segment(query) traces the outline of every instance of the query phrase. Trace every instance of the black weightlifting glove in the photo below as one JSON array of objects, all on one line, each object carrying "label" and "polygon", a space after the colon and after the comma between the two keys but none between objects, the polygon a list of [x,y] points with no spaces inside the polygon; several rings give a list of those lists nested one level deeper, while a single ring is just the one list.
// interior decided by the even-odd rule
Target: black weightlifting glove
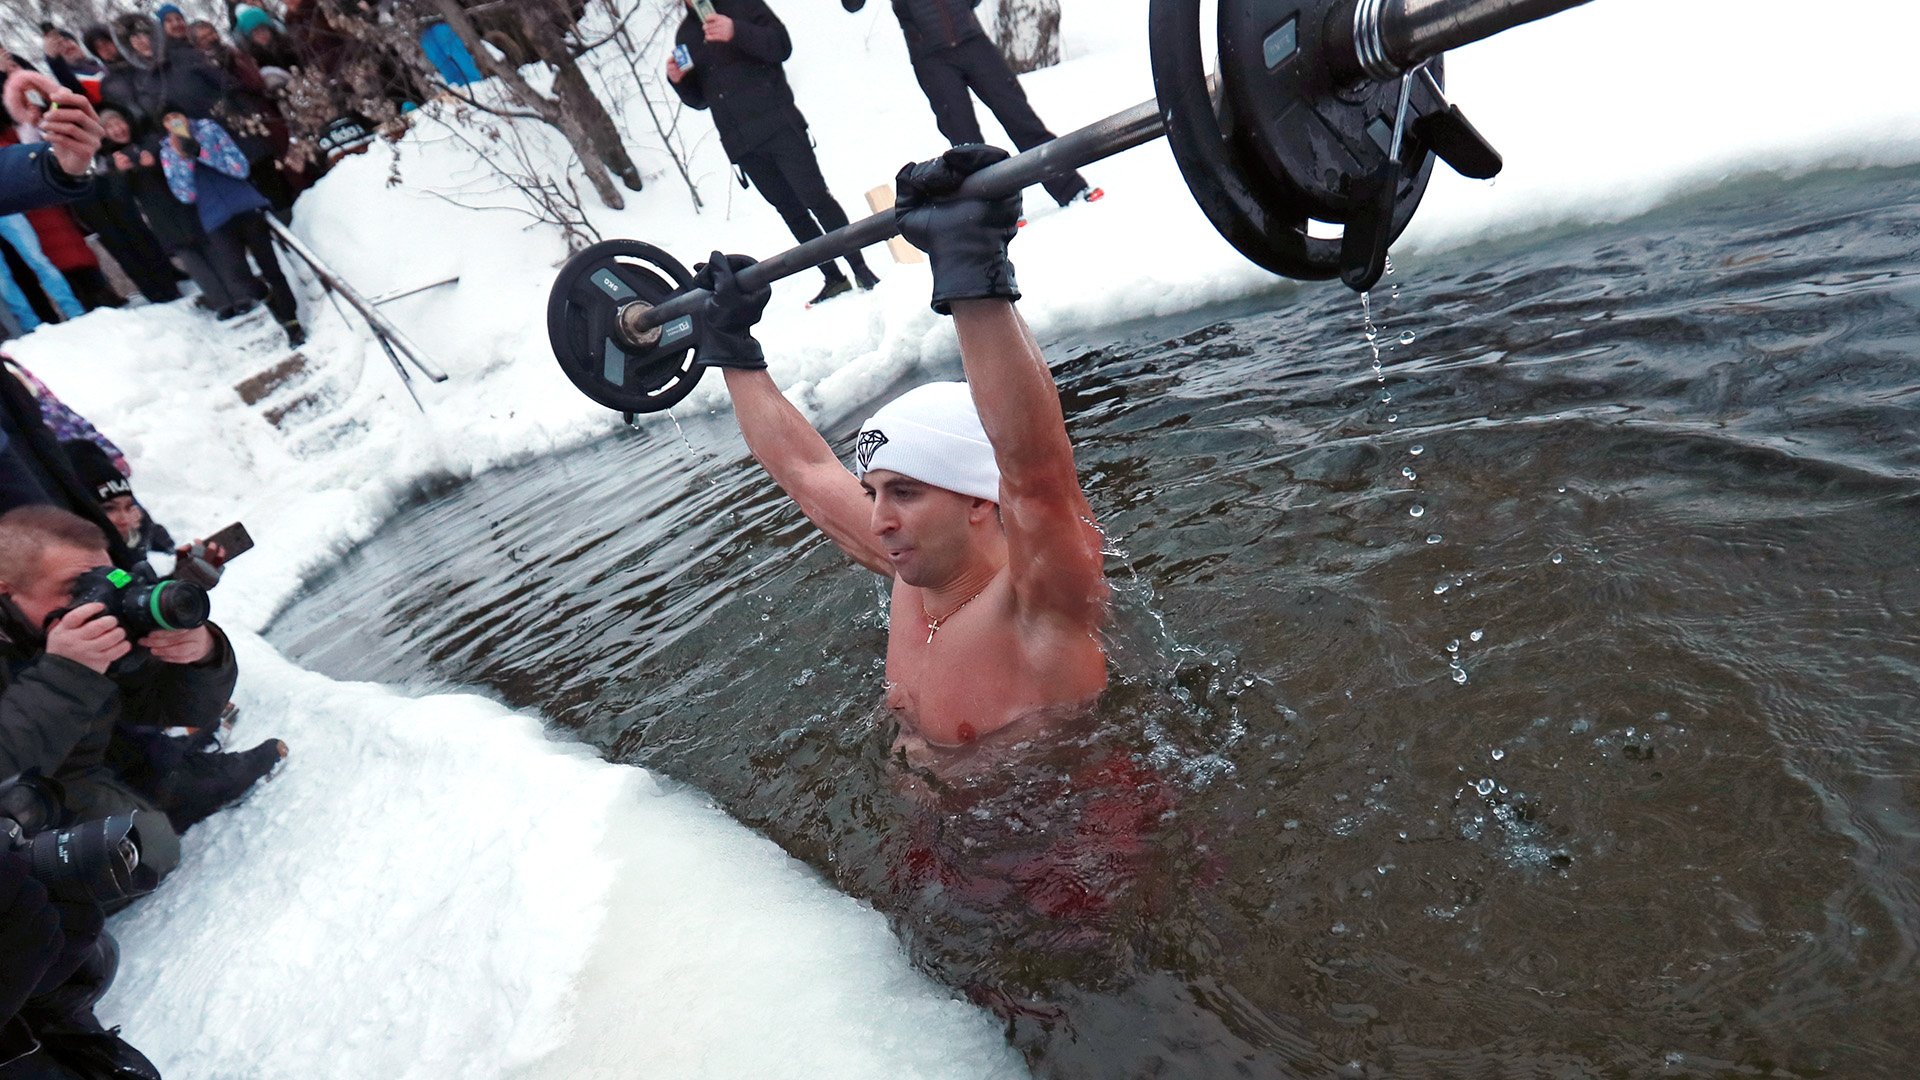
[{"label": "black weightlifting glove", "polygon": [[933,277],[932,307],[938,314],[951,314],[951,301],[992,298],[1017,300],[1021,297],[1006,247],[1016,233],[1023,207],[1019,192],[994,200],[949,198],[969,175],[1009,157],[1004,149],[974,144],[955,147],[936,159],[902,167],[896,178],[896,218],[904,238],[930,255]]},{"label": "black weightlifting glove", "polygon": [[751,336],[751,329],[759,320],[771,296],[770,286],[749,293],[741,289],[735,275],[757,261],[744,255],[727,255],[715,250],[707,262],[697,266],[693,284],[712,293],[698,317],[699,337],[695,360],[703,366],[766,370],[764,352],[760,343]]},{"label": "black weightlifting glove", "polygon": [[27,858],[7,851],[0,854],[0,1026],[10,1019],[37,989],[50,968],[61,955],[65,942],[58,914],[50,904],[45,888],[30,876]]}]

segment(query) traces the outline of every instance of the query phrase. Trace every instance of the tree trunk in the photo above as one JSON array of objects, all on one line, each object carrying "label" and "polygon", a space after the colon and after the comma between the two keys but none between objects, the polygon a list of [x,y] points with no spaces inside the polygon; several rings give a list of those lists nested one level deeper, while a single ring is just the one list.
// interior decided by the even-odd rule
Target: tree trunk
[{"label": "tree trunk", "polygon": [[1024,73],[1056,64],[1060,61],[1059,33],[1061,16],[1059,0],[996,0],[994,11],[997,42],[1014,73]]},{"label": "tree trunk", "polygon": [[496,61],[458,0],[433,0],[433,5],[471,53],[476,64],[484,74],[501,80],[515,100],[538,115],[545,122],[563,133],[572,147],[589,182],[604,205],[612,209],[623,209],[625,205],[594,142],[584,127],[562,103],[535,91],[513,67]]},{"label": "tree trunk", "polygon": [[621,178],[628,190],[641,191],[643,186],[639,171],[625,148],[614,120],[593,90],[568,48],[563,21],[570,13],[563,11],[560,4],[550,2],[522,10],[522,21],[529,41],[539,58],[555,69],[556,77],[554,88],[560,104],[581,126],[603,164]]}]

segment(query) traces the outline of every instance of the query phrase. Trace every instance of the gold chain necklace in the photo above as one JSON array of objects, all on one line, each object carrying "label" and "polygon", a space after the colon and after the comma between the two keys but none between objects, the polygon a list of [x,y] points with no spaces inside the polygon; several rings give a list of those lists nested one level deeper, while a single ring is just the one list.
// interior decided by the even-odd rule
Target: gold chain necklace
[{"label": "gold chain necklace", "polygon": [[923,597],[923,616],[926,620],[928,629],[927,645],[932,644],[935,636],[942,625],[984,592],[987,585],[962,601],[946,614],[937,619],[927,614]]}]

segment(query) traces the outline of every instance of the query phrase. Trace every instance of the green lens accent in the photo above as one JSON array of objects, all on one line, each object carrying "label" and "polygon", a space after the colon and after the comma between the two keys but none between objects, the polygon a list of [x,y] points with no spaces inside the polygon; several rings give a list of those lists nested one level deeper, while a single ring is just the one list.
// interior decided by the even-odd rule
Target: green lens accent
[{"label": "green lens accent", "polygon": [[167,622],[162,613],[160,601],[163,592],[172,582],[162,582],[154,587],[150,592],[148,605],[151,618],[156,625],[167,630],[174,630],[179,629]]},{"label": "green lens accent", "polygon": [[107,579],[115,588],[125,588],[132,580],[131,575],[123,570],[116,568],[107,575]]}]

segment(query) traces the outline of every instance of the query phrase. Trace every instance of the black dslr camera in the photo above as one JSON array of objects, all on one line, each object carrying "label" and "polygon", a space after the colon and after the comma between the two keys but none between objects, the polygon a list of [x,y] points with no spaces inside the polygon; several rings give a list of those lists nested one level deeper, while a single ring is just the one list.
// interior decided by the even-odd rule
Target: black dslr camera
[{"label": "black dslr camera", "polygon": [[[87,571],[76,580],[70,593],[70,606],[49,616],[49,625],[72,610],[90,603],[102,603],[106,615],[117,619],[131,643],[156,630],[190,630],[207,624],[210,616],[210,603],[206,589],[195,583],[176,579],[160,580],[151,567],[143,563],[131,572],[113,567],[100,567]],[[109,675],[123,675],[138,669],[150,654],[135,643],[128,655],[113,663]]]},{"label": "black dslr camera", "polygon": [[29,774],[0,785],[0,843],[27,856],[33,876],[55,894],[77,891],[99,903],[110,904],[150,892],[159,881],[153,870],[140,866],[139,836],[132,815],[115,815],[62,830],[49,827],[58,817],[59,800],[52,781]]}]

